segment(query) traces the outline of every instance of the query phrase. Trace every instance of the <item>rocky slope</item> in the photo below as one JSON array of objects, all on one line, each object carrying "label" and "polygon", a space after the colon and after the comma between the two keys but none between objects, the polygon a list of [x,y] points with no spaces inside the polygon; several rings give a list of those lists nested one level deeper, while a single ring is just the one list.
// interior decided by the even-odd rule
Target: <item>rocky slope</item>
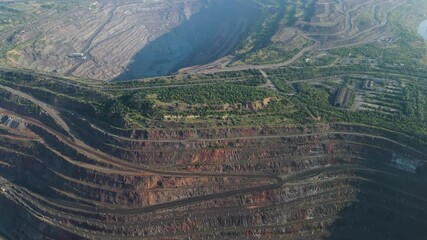
[{"label": "rocky slope", "polygon": [[[427,224],[426,160],[427,153],[425,144],[405,134],[366,125],[343,123],[277,126],[249,126],[178,129],[123,129],[99,124],[80,108],[73,109],[73,101],[64,95],[53,98],[39,98],[36,91],[3,80],[1,86],[0,157],[0,233],[9,239],[237,239],[420,239]],[[94,91],[92,97],[103,97]],[[17,123],[10,125],[10,118]]]}]

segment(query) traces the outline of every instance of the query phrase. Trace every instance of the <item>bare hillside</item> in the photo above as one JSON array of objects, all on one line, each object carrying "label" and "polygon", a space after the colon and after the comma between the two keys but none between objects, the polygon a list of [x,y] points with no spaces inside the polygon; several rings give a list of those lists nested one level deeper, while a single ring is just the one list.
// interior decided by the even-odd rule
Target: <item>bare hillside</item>
[{"label": "bare hillside", "polygon": [[17,47],[8,53],[7,64],[11,66],[28,68],[38,70],[102,80],[113,78],[123,71],[134,55],[148,43],[174,28],[200,10],[205,5],[200,1],[136,1],[128,0],[122,1],[106,0],[74,7],[64,12],[48,12],[51,16],[47,19],[41,15],[36,17],[34,21],[18,26],[13,31],[3,34],[8,34],[8,41]]}]

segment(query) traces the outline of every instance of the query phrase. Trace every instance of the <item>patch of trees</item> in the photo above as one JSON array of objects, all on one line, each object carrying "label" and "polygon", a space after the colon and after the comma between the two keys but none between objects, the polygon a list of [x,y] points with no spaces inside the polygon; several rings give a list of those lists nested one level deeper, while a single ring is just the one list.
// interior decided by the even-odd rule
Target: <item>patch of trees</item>
[{"label": "patch of trees", "polygon": [[265,79],[263,77],[260,77],[256,78],[251,78],[247,79],[240,83],[247,86],[259,86],[266,83]]},{"label": "patch of trees", "polygon": [[152,99],[148,99],[146,94],[144,93],[139,92],[134,94],[133,94],[122,98],[122,102],[127,106],[138,111],[140,113],[145,116],[150,116],[153,112],[154,102]]},{"label": "patch of trees", "polygon": [[119,126],[123,126],[127,123],[125,123],[126,115],[131,112],[131,109],[120,101],[119,99],[110,99],[110,100],[103,102],[99,105],[98,111],[98,119],[102,121],[106,122],[112,125]]},{"label": "patch of trees", "polygon": [[260,89],[254,87],[229,84],[217,84],[213,85],[205,85],[185,86],[175,87],[144,90],[142,94],[148,95],[151,94],[156,94],[158,99],[161,101],[166,102],[182,101],[188,104],[204,104],[213,105],[229,103],[230,104],[245,103],[257,100],[261,100],[274,95],[271,91]]}]

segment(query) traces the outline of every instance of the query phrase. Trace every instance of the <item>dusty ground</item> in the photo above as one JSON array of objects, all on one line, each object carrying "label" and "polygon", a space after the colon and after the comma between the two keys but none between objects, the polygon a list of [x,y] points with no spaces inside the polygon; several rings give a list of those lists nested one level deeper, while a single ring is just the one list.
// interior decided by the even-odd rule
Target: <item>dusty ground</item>
[{"label": "dusty ground", "polygon": [[[130,1],[118,1],[111,0],[98,2],[90,8],[84,7],[77,7],[61,13],[54,13],[47,19],[41,17],[25,25],[16,27],[18,33],[12,36],[11,40],[17,48],[9,52],[7,62],[9,66],[21,67],[50,72],[103,80],[111,79],[123,71],[126,66],[131,62],[132,57],[148,43],[174,28],[200,10],[203,5],[200,1],[152,1],[148,2]],[[84,53],[84,57],[72,57],[72,53]]]},{"label": "dusty ground", "polygon": [[[7,51],[5,64],[9,66],[25,68],[99,80],[111,80],[130,69],[138,69],[151,73],[147,75],[165,74],[175,71],[178,66],[186,67],[185,63],[192,65],[199,65],[213,60],[202,55],[210,55],[219,58],[231,52],[240,41],[237,37],[232,38],[216,33],[210,34],[204,33],[199,37],[200,29],[187,23],[191,37],[180,32],[181,25],[206,7],[206,2],[200,0],[188,1],[156,1],[142,2],[130,0],[121,1],[106,0],[93,3],[86,2],[62,12],[51,11],[43,14],[0,34],[15,47]],[[389,14],[399,7],[405,5],[408,1],[386,0],[358,0],[330,2],[332,1],[316,1],[313,17],[308,21],[298,10],[295,14],[295,23],[291,26],[280,24],[271,40],[271,45],[253,53],[236,63],[230,70],[248,69],[260,64],[256,68],[265,68],[290,65],[307,54],[341,48],[346,48],[376,41],[384,36]],[[257,24],[248,21],[244,16],[226,18],[235,26],[229,26],[218,21],[208,22],[220,30],[223,29],[227,36],[245,35],[250,27]],[[181,72],[217,71],[234,60],[230,55],[226,60],[204,66],[186,69]],[[177,38],[184,43],[167,46],[161,43]],[[208,46],[203,46],[198,39],[208,42]],[[148,57],[142,57],[136,54],[145,52]],[[191,52],[190,56],[184,56],[180,49],[184,52]],[[81,57],[73,53],[84,53]],[[149,62],[151,58],[157,59]]]}]

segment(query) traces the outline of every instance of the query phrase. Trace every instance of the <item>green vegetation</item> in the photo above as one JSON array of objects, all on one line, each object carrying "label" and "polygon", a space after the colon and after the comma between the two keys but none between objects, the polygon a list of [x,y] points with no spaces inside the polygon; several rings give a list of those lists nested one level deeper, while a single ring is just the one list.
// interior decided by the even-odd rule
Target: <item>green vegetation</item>
[{"label": "green vegetation", "polygon": [[[76,84],[73,80],[55,78],[15,72],[1,72],[0,84],[19,89],[40,99],[56,106],[66,106],[81,115],[118,126],[158,127],[168,122],[175,122],[183,126],[190,124],[238,125],[287,124],[305,124],[321,122],[347,122],[371,125],[401,131],[418,137],[427,132],[427,125],[425,119],[427,108],[426,99],[427,85],[424,77],[427,73],[422,69],[413,69],[408,66],[373,68],[361,65],[321,67],[312,66],[267,70],[269,77],[283,95],[258,87],[265,82],[258,71],[252,71],[237,73],[226,73],[185,77],[177,76],[156,79],[146,82],[132,82],[104,84],[95,88],[83,83]],[[375,84],[375,89],[365,90],[361,89],[356,91],[356,95],[363,98],[365,102],[379,107],[341,109],[334,107],[335,91],[344,84],[351,88],[359,88],[364,80],[360,75],[383,80]],[[258,109],[248,109],[243,106],[251,102],[260,101],[269,97],[273,98],[268,104]],[[311,79],[322,78],[321,82]],[[356,102],[354,95],[350,102]],[[398,111],[389,111],[394,108]]]},{"label": "green vegetation", "polygon": [[261,64],[282,62],[288,60],[303,48],[312,44],[313,42],[299,35],[291,42],[284,45],[281,34],[286,38],[288,33],[282,33],[282,26],[294,27],[298,21],[310,21],[314,14],[316,1],[312,0],[300,0],[296,1],[280,0],[259,2],[258,3],[263,6],[263,16],[253,32],[241,45],[235,52],[239,60],[234,64],[240,64],[244,63],[251,64]]},{"label": "green vegetation", "polygon": [[265,78],[261,77],[256,77],[258,78],[253,78],[245,79],[245,80],[241,82],[237,82],[234,84],[242,84],[248,86],[254,86],[254,87],[262,85],[266,83]]},{"label": "green vegetation", "polygon": [[[232,125],[301,124],[339,122],[347,122],[370,125],[402,132],[420,137],[427,132],[427,86],[424,60],[426,53],[425,43],[401,21],[401,13],[396,13],[389,17],[391,35],[372,43],[325,51],[309,52],[291,66],[265,70],[278,92],[262,88],[266,81],[258,70],[250,70],[210,74],[180,75],[117,83],[90,84],[82,80],[65,79],[14,72],[1,72],[0,84],[15,88],[58,107],[65,106],[78,114],[95,121],[103,121],[118,127],[162,127],[172,124],[183,127],[212,125],[217,126]],[[280,61],[290,58],[302,48],[309,46],[314,43],[298,34],[291,37],[299,44],[280,45],[281,37],[293,32],[279,32],[271,30],[284,26],[293,27],[296,23],[303,24],[314,16],[315,0],[285,1],[257,1],[264,6],[265,16],[257,26],[257,35],[251,35],[239,50],[242,57],[242,62],[264,63]],[[350,107],[344,109],[335,107],[334,103],[337,90],[344,86],[351,89]],[[373,87],[364,87],[363,82],[369,80],[375,83]],[[376,12],[374,17],[381,21],[383,12]],[[47,3],[41,8],[50,9],[53,5]]]},{"label": "green vegetation", "polygon": [[234,85],[210,85],[186,87],[181,87],[162,89],[156,90],[151,92],[158,94],[158,99],[164,102],[181,101],[190,104],[206,104],[213,105],[230,103],[228,104],[244,103],[252,101],[259,100],[272,96],[272,94],[265,90],[262,90],[251,87]]},{"label": "green vegetation", "polygon": [[312,123],[317,121],[328,122],[345,122],[358,123],[396,130],[412,134],[420,137],[427,133],[427,123],[424,117],[419,115],[422,113],[425,114],[426,107],[425,102],[425,94],[422,103],[414,98],[413,101],[408,101],[407,104],[413,108],[413,113],[392,115],[384,114],[379,111],[347,111],[338,109],[332,106],[334,95],[329,92],[325,87],[313,87],[306,83],[299,83],[301,84],[296,84],[298,93],[292,100],[296,107],[300,110],[294,113],[290,116],[296,121],[303,124]]},{"label": "green vegetation", "polygon": [[168,86],[174,85],[172,86],[203,84],[221,83],[239,84],[251,86],[256,86],[265,83],[265,79],[258,70],[245,70],[243,71],[229,72],[221,73],[217,73],[205,75],[201,74],[187,75],[175,75],[163,77],[154,78],[150,79],[145,79],[142,81],[125,81],[113,82],[105,83],[105,86],[109,86],[113,94],[115,90],[126,88],[150,88]]}]

